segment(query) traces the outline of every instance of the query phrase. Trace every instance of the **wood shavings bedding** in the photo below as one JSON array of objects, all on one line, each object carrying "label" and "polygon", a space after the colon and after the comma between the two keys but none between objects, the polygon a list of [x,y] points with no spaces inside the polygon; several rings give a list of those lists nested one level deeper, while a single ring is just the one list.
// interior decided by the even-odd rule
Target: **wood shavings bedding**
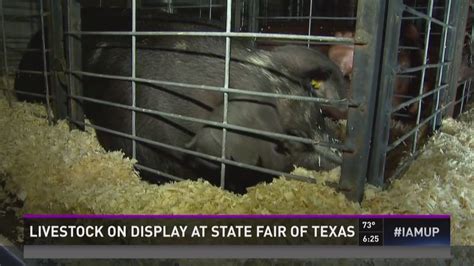
[{"label": "wood shavings bedding", "polygon": [[365,200],[360,204],[347,201],[344,196],[327,184],[338,181],[340,168],[324,173],[297,168],[295,173],[316,178],[319,182],[312,184],[279,178],[268,184],[260,184],[250,189],[246,195],[238,195],[219,189],[202,180],[171,183],[159,186],[142,181],[133,168],[134,161],[124,157],[121,152],[106,152],[98,143],[93,131],[83,132],[69,129],[65,121],[49,127],[46,121],[44,108],[37,105],[14,102],[10,108],[4,99],[0,99],[0,178],[4,184],[2,189],[25,203],[16,214],[29,213],[152,213],[169,214],[260,213],[422,213],[450,213],[452,217],[452,244],[457,245],[472,245],[474,241],[473,232],[474,224],[473,220],[474,178],[473,138],[474,132],[473,123],[474,111],[467,112],[459,121],[446,120],[442,131],[433,138],[425,148],[424,152],[401,179],[396,180],[385,190],[366,185]]}]

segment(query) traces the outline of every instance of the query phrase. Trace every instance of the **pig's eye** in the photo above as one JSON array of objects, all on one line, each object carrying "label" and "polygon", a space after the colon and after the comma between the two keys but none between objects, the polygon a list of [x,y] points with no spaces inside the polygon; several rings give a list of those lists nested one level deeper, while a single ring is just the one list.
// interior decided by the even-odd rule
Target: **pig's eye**
[{"label": "pig's eye", "polygon": [[313,79],[312,81],[311,79],[311,87],[315,90],[319,90],[321,87],[322,82]]}]

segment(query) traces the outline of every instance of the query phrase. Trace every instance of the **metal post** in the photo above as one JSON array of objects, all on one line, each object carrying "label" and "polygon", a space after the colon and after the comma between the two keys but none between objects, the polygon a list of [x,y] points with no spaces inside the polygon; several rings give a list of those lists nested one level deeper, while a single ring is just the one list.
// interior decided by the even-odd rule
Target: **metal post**
[{"label": "metal post", "polygon": [[[439,90],[436,94],[434,98],[435,103],[432,109],[431,113],[436,113],[431,125],[432,131],[436,130],[441,126],[442,120],[442,113],[438,113],[439,108],[440,110],[441,97],[447,94],[443,91]],[[448,49],[448,34],[450,31],[449,27],[443,25],[443,30],[442,32],[439,56],[440,59],[439,62],[444,63],[449,55],[449,54],[455,52]],[[444,84],[448,83],[448,79],[449,67],[443,65],[438,68],[435,86],[438,88]],[[448,0],[445,5],[445,11],[444,18],[443,22],[451,26],[451,16],[452,4],[451,0]]]},{"label": "metal post", "polygon": [[378,186],[383,185],[384,179],[384,174],[389,137],[391,120],[392,100],[394,92],[394,87],[395,83],[398,57],[398,45],[400,36],[401,24],[401,19],[403,11],[403,3],[400,1],[389,1],[388,7],[384,46],[381,80],[381,88],[378,92],[377,105],[370,158],[368,177],[368,183]]},{"label": "metal post", "polygon": [[[312,24],[313,5],[313,0],[310,0],[309,14],[308,27],[308,36],[311,36]],[[311,43],[308,39],[307,43],[307,47],[310,47],[310,43]]]},{"label": "metal post", "polygon": [[199,18],[202,18],[202,8],[203,10],[202,5],[202,0],[199,0],[199,4],[198,2],[199,6]]},{"label": "metal post", "polygon": [[[474,22],[471,21],[471,31],[469,47],[470,51],[469,61],[469,65],[470,67],[474,67],[474,57],[473,59],[474,53]],[[471,16],[468,16],[468,20],[470,17]],[[471,8],[474,9],[474,7]]]},{"label": "metal post", "polygon": [[382,49],[383,29],[385,22],[386,1],[370,0],[358,0],[355,40],[356,44],[354,50],[354,68],[352,85],[352,93],[350,101],[354,105],[349,107],[348,113],[347,132],[345,143],[352,152],[344,152],[343,157],[343,161],[339,185],[349,199],[356,201],[362,200],[364,187],[368,172],[369,152],[375,108],[376,93],[379,86],[379,79]]},{"label": "metal post", "polygon": [[12,92],[8,91],[10,90],[8,82],[9,69],[8,64],[8,57],[6,43],[6,39],[5,24],[4,15],[3,0],[0,0],[0,15],[1,19],[2,37],[3,60],[3,64],[2,81],[4,84],[4,94],[10,106],[13,97]]},{"label": "metal post", "polygon": [[[225,58],[225,68],[224,85],[223,120],[223,124],[227,126],[228,106],[228,93],[224,91],[229,88],[230,72],[230,51],[231,41],[230,37],[226,37]],[[226,18],[226,33],[231,33],[231,26],[232,4],[232,0],[227,0],[227,4],[226,9],[227,7]],[[221,159],[226,159],[226,147],[227,129],[222,127],[223,134],[222,135],[222,142]],[[221,166],[220,187],[223,188],[225,187],[225,174],[226,164],[222,161]]]},{"label": "metal post", "polygon": [[212,18],[212,10],[213,6],[212,8],[213,2],[212,0],[209,0],[209,16],[208,18],[211,22]]},{"label": "metal post", "polygon": [[472,78],[470,78],[468,82],[469,85],[467,86],[466,99],[466,103],[467,105],[470,101],[472,94],[472,86],[471,88],[472,82]]},{"label": "metal post", "polygon": [[[428,63],[428,51],[431,38],[430,39],[431,33],[431,20],[427,19],[426,23],[424,41],[423,55],[423,59],[422,64],[425,65]],[[423,68],[422,70],[420,83],[418,96],[422,95],[424,90],[426,72],[426,68]],[[422,109],[422,105],[423,97],[418,100],[417,116],[416,121],[416,126],[420,125]],[[419,131],[418,127],[413,136],[413,143],[411,152],[414,154],[417,149]],[[434,1],[430,0],[428,2],[428,9],[427,14],[430,19],[433,15],[433,11]]]},{"label": "metal post", "polygon": [[[69,79],[68,79],[69,115],[72,127],[79,129],[84,129],[84,125],[73,122],[74,121],[84,121],[84,113],[82,104],[83,104],[81,100],[70,97],[73,96],[82,96],[83,94],[82,81],[79,75],[72,74],[73,71],[77,71],[82,69],[82,60],[81,37],[76,35],[68,35],[67,42]],[[81,7],[79,1],[75,0],[67,0],[67,6],[66,6],[68,26],[68,31],[81,31]]]},{"label": "metal post", "polygon": [[234,31],[238,32],[240,30],[242,18],[242,9],[243,3],[242,5],[242,0],[235,0],[234,3],[234,23],[233,21],[234,27]]},{"label": "metal post", "polygon": [[463,83],[462,95],[461,97],[459,114],[463,113],[465,97],[466,97],[466,89],[468,81],[466,79]]},{"label": "metal post", "polygon": [[44,9],[44,5],[43,1],[45,0],[40,0],[39,3],[40,15],[40,19],[41,25],[40,23],[41,39],[41,45],[43,69],[43,74],[45,86],[46,107],[47,117],[48,123],[52,124],[53,115],[51,107],[50,98],[51,93],[49,85],[48,70],[52,68],[48,67],[48,63],[46,53],[46,30],[44,20],[45,14]]},{"label": "metal post", "polygon": [[4,72],[2,73],[4,77],[8,76],[9,72],[8,67],[8,60],[6,42],[6,37],[5,24],[4,13],[3,0],[0,0],[0,10],[2,34],[2,40],[3,56]]},{"label": "metal post", "polygon": [[451,62],[449,80],[449,88],[447,100],[447,103],[451,104],[448,108],[447,106],[447,112],[448,116],[452,117],[454,112],[454,106],[453,102],[455,101],[456,97],[458,77],[461,65],[462,59],[462,54],[464,39],[467,17],[469,9],[469,0],[462,0],[456,1],[452,0],[453,5],[452,8],[455,13],[452,17],[453,17],[453,22],[455,27],[452,34],[453,38],[448,39],[452,42],[452,46],[454,54]]},{"label": "metal post", "polygon": [[252,32],[258,32],[259,30],[259,23],[257,18],[259,15],[259,0],[250,0],[249,7],[249,31]]},{"label": "metal post", "polygon": [[[134,79],[136,78],[136,36],[132,34],[131,39],[131,68],[132,66],[131,72],[132,78],[131,85],[132,103],[132,107],[135,108],[136,106],[136,83]],[[132,33],[136,33],[136,0],[132,0]],[[132,109],[132,119],[131,123],[132,129],[132,136],[135,137],[136,135],[136,112]],[[136,140],[132,138],[132,158],[136,159]]]},{"label": "metal post", "polygon": [[48,55],[48,59],[50,72],[50,88],[55,97],[54,108],[55,119],[65,119],[67,116],[67,94],[65,86],[66,81],[64,77],[65,64],[63,32],[63,19],[62,6],[60,2],[48,0],[48,4],[50,15],[48,21],[48,37],[50,52]]},{"label": "metal post", "polygon": [[173,6],[174,8],[173,4],[173,0],[169,0],[168,5],[168,6],[167,12],[170,13],[174,13],[174,9]]}]

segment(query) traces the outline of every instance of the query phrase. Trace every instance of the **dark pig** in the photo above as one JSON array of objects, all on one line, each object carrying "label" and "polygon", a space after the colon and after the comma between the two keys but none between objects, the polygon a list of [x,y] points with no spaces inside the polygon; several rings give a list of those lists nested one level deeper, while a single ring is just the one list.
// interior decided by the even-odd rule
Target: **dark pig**
[{"label": "dark pig", "polygon": [[[339,71],[338,66],[329,60],[327,56],[316,50],[299,46],[282,46],[273,50],[273,59],[276,65],[283,64],[289,73],[301,80],[302,84],[310,90],[314,96],[333,100],[346,99],[349,85]],[[334,119],[340,119],[347,116],[347,108],[338,106],[321,104],[321,108],[324,115]]]},{"label": "dark pig", "polygon": [[[245,42],[233,38],[231,46],[230,87],[250,91],[306,96],[312,95],[341,99],[340,83],[343,78],[335,65],[325,56],[304,47],[283,47],[272,52],[254,49]],[[136,77],[197,85],[224,86],[225,38],[167,36],[143,38],[137,43]],[[331,140],[324,123],[319,103],[229,93],[228,112],[228,123],[249,128],[321,140]],[[227,134],[226,159],[280,171],[290,171],[294,165],[309,166],[314,169],[333,169],[340,161],[340,157],[332,150],[266,136],[229,129]],[[223,95],[219,92],[168,85],[161,85],[136,82],[136,107],[149,109],[218,122],[223,120]],[[222,131],[219,127],[152,114],[136,112],[136,136],[220,157],[222,146]],[[219,163],[194,157],[180,152],[137,141],[137,159],[142,165],[185,178],[218,176]],[[120,47],[103,43],[91,52],[84,70],[96,73],[131,76],[131,52],[129,47]],[[131,82],[106,79],[85,78],[85,92],[88,97],[131,105]],[[89,103],[86,109],[86,114],[93,124],[131,134],[131,111],[104,105]],[[107,150],[123,150],[130,157],[132,144],[129,139],[98,131],[98,139]],[[241,172],[232,172],[236,168],[229,166],[227,188],[242,192],[241,184],[250,185],[257,184],[261,180],[237,175]],[[311,81],[319,83],[318,89],[308,85]],[[301,154],[313,155],[311,161]],[[295,64],[307,60],[312,64]]]},{"label": "dark pig", "polygon": [[[305,47],[290,46],[278,48],[271,52],[255,49],[250,42],[239,39],[231,39],[230,87],[249,91],[340,99],[344,97],[341,82],[343,78],[335,65],[326,56]],[[145,178],[162,176],[167,173],[186,178],[204,177],[217,184],[220,163],[189,155],[141,140],[147,139],[168,145],[200,152],[219,157],[222,149],[222,129],[209,125],[148,112],[136,111],[136,154],[136,158],[141,165],[161,171],[149,175],[142,172]],[[224,83],[225,38],[177,36],[137,36],[136,67],[136,77],[189,84],[221,87]],[[325,106],[312,102],[229,93],[228,123],[249,128],[325,141],[333,141],[334,134],[326,127],[322,111]],[[229,129],[227,137],[226,154],[227,159],[280,171],[289,171],[296,165],[314,169],[331,169],[340,164],[340,156],[332,149]],[[136,82],[136,107],[221,122],[223,117],[223,93],[215,91],[185,88],[168,84]],[[84,71],[121,76],[131,76],[131,50],[129,37],[92,36],[83,38]],[[84,101],[86,117],[96,126],[132,135],[132,110],[90,101]],[[84,92],[86,97],[108,101],[115,104],[132,105],[131,81],[127,81],[83,76]],[[187,21],[171,15],[146,14],[138,19],[137,30],[218,31],[218,27],[200,22]],[[228,164],[226,171],[226,187],[238,192],[263,180],[270,180],[271,175],[238,170],[241,169]],[[101,145],[108,150],[121,150],[128,156],[132,156],[132,140],[122,135],[117,135],[98,129],[97,135]],[[123,21],[117,24],[109,23],[103,26],[110,30],[128,30],[129,25]],[[94,23],[83,23],[83,27],[93,27]],[[120,19],[121,15],[117,16],[112,13],[114,19]]]}]

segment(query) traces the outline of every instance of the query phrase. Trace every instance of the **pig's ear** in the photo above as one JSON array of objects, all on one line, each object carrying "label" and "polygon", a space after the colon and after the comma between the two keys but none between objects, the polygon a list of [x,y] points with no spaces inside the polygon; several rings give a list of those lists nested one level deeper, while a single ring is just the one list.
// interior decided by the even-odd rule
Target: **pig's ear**
[{"label": "pig's ear", "polygon": [[[280,170],[284,170],[284,167],[287,163],[287,155],[280,152],[278,140],[274,140],[254,134],[231,130],[227,130],[226,145],[226,158],[247,164]],[[261,103],[240,101],[231,101],[228,106],[229,112],[228,123],[254,129],[264,130],[269,132],[282,133],[276,110],[272,107]],[[186,147],[195,151],[210,155],[217,157],[221,157],[222,145],[222,129],[216,127],[204,126],[186,146]],[[222,116],[222,105],[213,112],[211,120],[220,120]],[[218,166],[218,163],[213,164]]]},{"label": "pig's ear", "polygon": [[291,76],[298,78],[308,78],[310,73],[319,73],[323,74],[328,73],[332,73],[338,71],[338,66],[334,63],[324,54],[316,50],[302,46],[288,45],[290,46],[283,46],[276,48],[272,51],[271,58],[276,67],[284,68]]},{"label": "pig's ear", "polygon": [[295,79],[297,79],[310,94],[322,97],[337,99],[343,98],[345,87],[343,75],[338,66],[325,55],[320,52],[307,47],[297,46],[283,46],[275,49],[272,53],[272,59],[276,66],[278,66],[285,71]]}]

